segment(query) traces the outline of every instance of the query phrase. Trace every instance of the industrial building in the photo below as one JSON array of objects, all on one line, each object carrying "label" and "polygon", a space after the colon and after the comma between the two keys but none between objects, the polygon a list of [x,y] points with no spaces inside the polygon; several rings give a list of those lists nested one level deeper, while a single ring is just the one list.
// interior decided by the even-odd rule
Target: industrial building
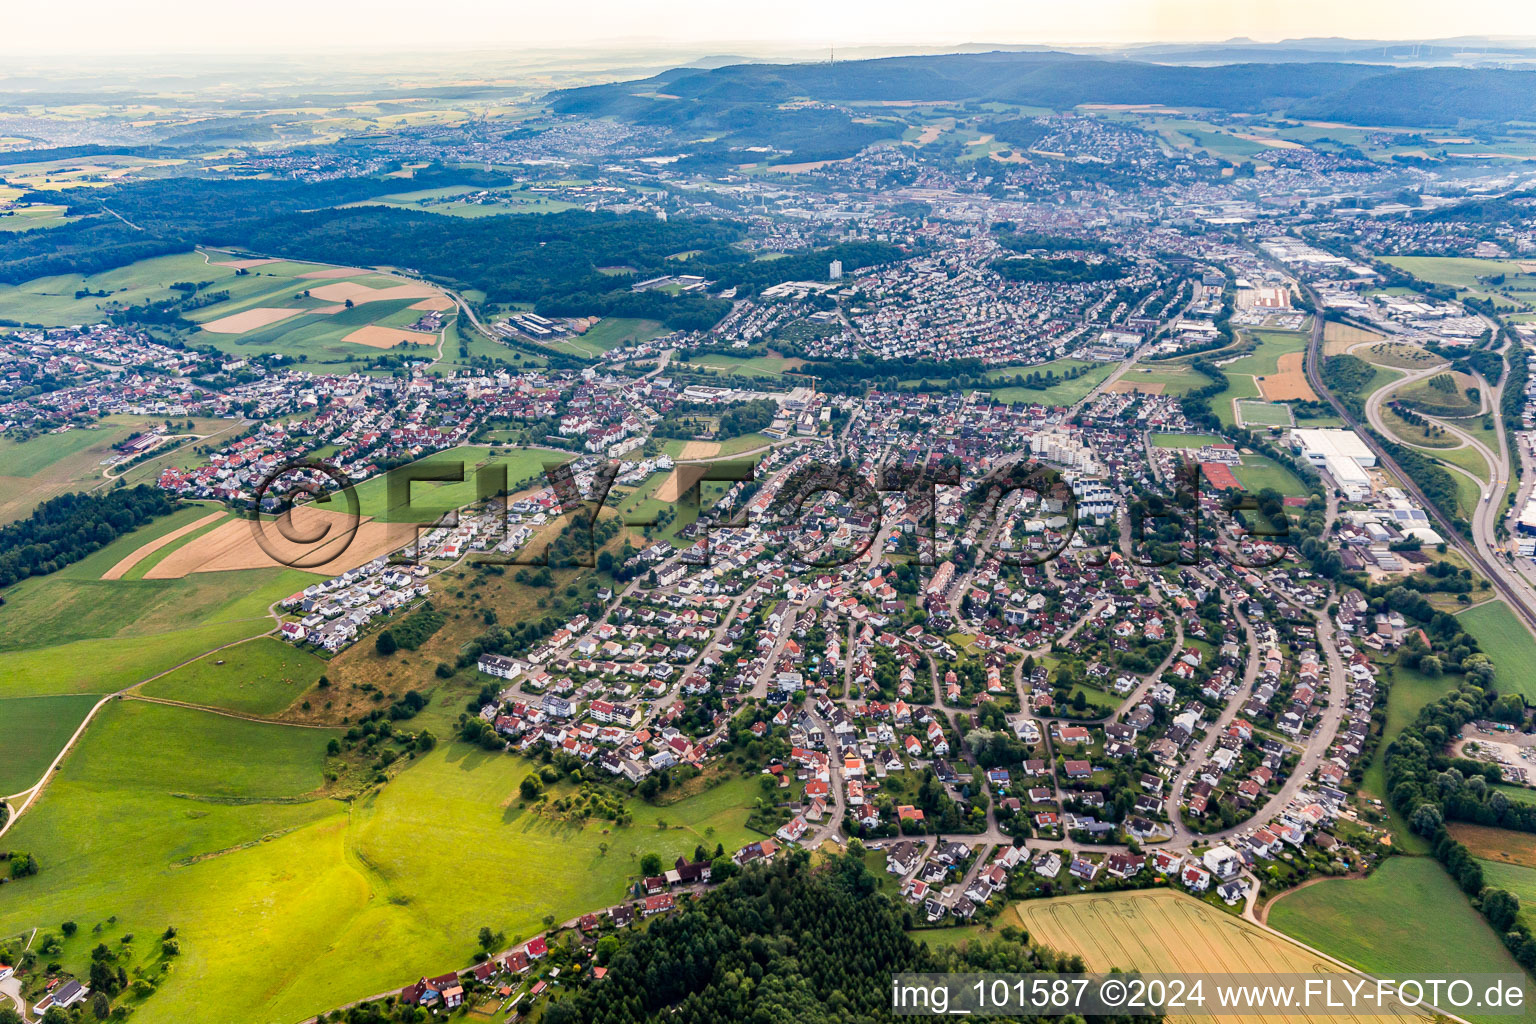
[{"label": "industrial building", "polygon": [[1365,499],[1371,492],[1370,479],[1364,468],[1376,466],[1376,457],[1356,432],[1342,429],[1293,429],[1290,436],[1292,447],[1307,461],[1325,473],[1348,500],[1356,501]]}]

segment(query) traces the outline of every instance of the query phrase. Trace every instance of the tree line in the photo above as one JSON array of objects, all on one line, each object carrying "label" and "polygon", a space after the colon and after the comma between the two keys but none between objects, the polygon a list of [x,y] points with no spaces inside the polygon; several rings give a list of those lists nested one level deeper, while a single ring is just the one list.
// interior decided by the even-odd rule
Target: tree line
[{"label": "tree line", "polygon": [[162,490],[142,483],[134,488],[110,490],[99,494],[80,492],[62,495],[43,502],[27,518],[0,528],[0,589],[35,575],[46,575],[82,559],[127,532],[179,508],[181,503]]}]

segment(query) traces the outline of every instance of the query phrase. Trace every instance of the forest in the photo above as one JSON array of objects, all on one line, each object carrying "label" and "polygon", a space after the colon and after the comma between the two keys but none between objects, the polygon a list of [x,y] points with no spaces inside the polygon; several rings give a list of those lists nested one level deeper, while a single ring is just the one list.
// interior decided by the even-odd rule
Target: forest
[{"label": "forest", "polygon": [[178,499],[155,487],[146,484],[95,494],[82,492],[67,494],[42,502],[27,518],[0,528],[0,589],[31,576],[51,573],[81,559],[128,532],[179,507]]},{"label": "forest", "polygon": [[[794,1022],[808,1024],[897,1020],[891,1009],[890,981],[893,973],[967,971],[1048,972],[1082,969],[1081,962],[1029,947],[1022,932],[1007,927],[990,943],[978,941],[961,950],[929,947],[908,934],[912,913],[877,892],[879,881],[865,866],[858,847],[813,869],[808,852],[796,850],[770,865],[751,868],[639,931],[626,932],[608,960],[606,978],[580,987],[546,1009],[545,1024],[625,1024],[662,1020],[674,1024],[715,1024],[720,1021]],[[1104,1017],[1105,1024],[1151,1022],[1152,1018]]]},{"label": "forest", "polygon": [[1121,262],[1114,260],[1091,262],[1066,257],[1049,259],[1011,258],[992,261],[991,269],[1009,281],[1022,282],[1079,283],[1112,280],[1123,276],[1126,268]]}]

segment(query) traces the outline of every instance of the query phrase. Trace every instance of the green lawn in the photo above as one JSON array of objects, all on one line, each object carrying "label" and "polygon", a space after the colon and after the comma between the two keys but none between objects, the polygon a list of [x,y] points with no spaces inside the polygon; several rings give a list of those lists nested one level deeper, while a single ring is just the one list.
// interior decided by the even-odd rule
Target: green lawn
[{"label": "green lawn", "polygon": [[1228,443],[1218,435],[1197,433],[1153,433],[1151,437],[1152,446],[1158,448],[1196,449],[1210,445]]},{"label": "green lawn", "polygon": [[1310,336],[1304,332],[1255,330],[1243,332],[1256,341],[1257,345],[1251,352],[1221,367],[1225,372],[1258,376],[1269,376],[1278,372],[1278,360],[1282,355],[1304,351]]},{"label": "green lawn", "polygon": [[0,720],[4,741],[0,746],[0,797],[20,792],[35,784],[98,699],[97,695],[62,695],[0,699]]},{"label": "green lawn", "polygon": [[[476,476],[482,466],[489,475],[504,465],[508,489],[514,493],[530,486],[546,484],[545,464],[562,464],[571,458],[570,454],[544,449],[505,448],[485,446],[461,446],[457,448],[427,456],[409,465],[412,472],[445,472],[462,470],[463,481],[433,482],[423,480],[409,484],[410,509],[390,494],[389,480],[405,480],[404,469],[374,477],[356,487],[361,514],[387,522],[408,521],[429,522],[438,515],[473,503],[479,497]],[[345,510],[347,506],[343,497],[336,496],[327,507]]]},{"label": "green lawn", "polygon": [[1307,493],[1304,483],[1290,470],[1274,460],[1262,455],[1244,454],[1242,458],[1242,464],[1234,469],[1233,473],[1246,490],[1255,493],[1265,488],[1271,488],[1286,496],[1301,496]]},{"label": "green lawn", "polygon": [[1416,716],[1423,707],[1451,689],[1454,681],[1447,677],[1431,678],[1411,669],[1398,666],[1390,668],[1386,722],[1373,759],[1362,776],[1361,793],[1382,800],[1394,829],[1394,842],[1399,848],[1421,854],[1429,850],[1427,842],[1409,831],[1405,822],[1387,800],[1383,759],[1385,749]]},{"label": "green lawn", "polygon": [[1503,692],[1519,692],[1530,702],[1536,702],[1536,673],[1531,672],[1531,666],[1536,663],[1536,639],[1502,600],[1493,600],[1459,613],[1457,617],[1467,631],[1477,638],[1479,646],[1493,661],[1496,672],[1496,688]]},{"label": "green lawn", "polygon": [[1225,428],[1230,428],[1236,425],[1234,407],[1237,400],[1260,399],[1261,393],[1257,383],[1252,375],[1239,374],[1227,372],[1228,387],[1212,399],[1212,408]]},{"label": "green lawn", "polygon": [[312,685],[324,671],[326,662],[279,639],[264,636],[208,655],[148,683],[141,691],[148,696],[260,715],[272,714],[284,709]]},{"label": "green lawn", "polygon": [[314,581],[313,574],[282,568],[195,574],[176,580],[100,579],[102,573],[147,542],[208,515],[209,506],[194,504],[121,537],[83,560],[50,575],[25,580],[9,589],[0,611],[0,697],[48,694],[114,692],[204,653],[214,647],[267,632],[273,625],[267,606]]},{"label": "green lawn", "polygon": [[[219,288],[236,275],[233,269],[208,265],[201,254],[188,252],[145,260],[92,275],[68,274],[40,278],[17,285],[0,285],[0,318],[52,326],[98,323],[104,320],[103,308],[109,303],[132,305],[171,298],[170,284],[182,281],[216,281]],[[74,296],[81,291],[93,293],[79,298]]]},{"label": "green lawn", "polygon": [[[82,926],[60,960],[83,973],[95,943],[133,932],[140,963],[158,951],[158,937],[169,923],[177,927],[183,953],[172,972],[134,1014],[144,1024],[201,1019],[210,1005],[229,1021],[289,1021],[469,963],[481,925],[506,932],[509,942],[541,932],[546,912],[561,920],[620,900],[644,853],[657,852],[668,862],[701,844],[734,849],[756,837],[743,826],[758,789],[755,778],[736,778],[665,808],[629,801],[635,822],[622,830],[602,821],[564,823],[521,806],[517,783],[535,766],[526,760],[459,745],[439,745],[383,788],[350,805],[316,796],[329,731],[245,722],[185,709],[129,701],[108,707],[35,810],[18,822],[6,845],[37,855],[43,871],[34,879],[0,888],[0,935],[76,920]],[[564,782],[552,788],[552,799],[572,791]],[[91,929],[115,915],[99,937]]]},{"label": "green lawn", "polygon": [[[1524,973],[1439,863],[1429,858],[1391,858],[1366,879],[1324,881],[1280,898],[1270,908],[1267,924],[1370,974],[1389,977],[1432,977],[1474,971]],[[1494,1021],[1511,1019],[1473,1014],[1467,1019]]]}]

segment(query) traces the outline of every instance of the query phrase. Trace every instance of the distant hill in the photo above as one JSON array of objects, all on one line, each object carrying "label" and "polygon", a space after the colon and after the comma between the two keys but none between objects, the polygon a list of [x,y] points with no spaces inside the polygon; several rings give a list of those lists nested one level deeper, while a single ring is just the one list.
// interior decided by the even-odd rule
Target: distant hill
[{"label": "distant hill", "polygon": [[743,118],[793,99],[834,102],[877,101],[993,101],[1062,109],[1085,103],[1170,105],[1252,113],[1281,113],[1354,123],[1417,127],[1452,127],[1463,121],[1489,122],[1536,119],[1536,72],[1480,68],[1388,68],[1377,65],[1323,61],[1221,64],[1214,66],[1186,66],[1048,52],[996,51],[807,64],[741,64],[708,70],[674,69],[648,79],[559,91],[548,97],[556,112],[607,116],[685,130],[731,131]]}]

